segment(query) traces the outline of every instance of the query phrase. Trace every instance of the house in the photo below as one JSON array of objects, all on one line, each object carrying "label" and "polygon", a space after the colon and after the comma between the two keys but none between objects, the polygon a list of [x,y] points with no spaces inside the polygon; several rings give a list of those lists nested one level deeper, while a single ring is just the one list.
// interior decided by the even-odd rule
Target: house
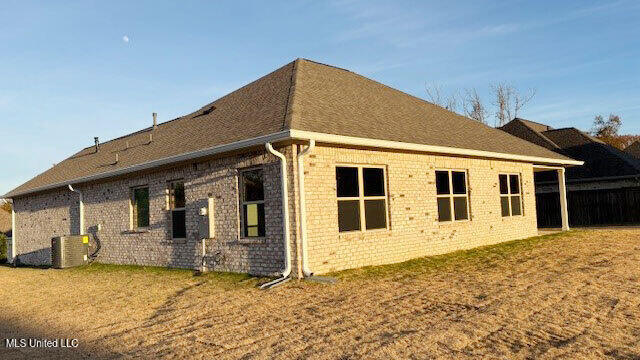
[{"label": "house", "polygon": [[625,152],[639,159],[640,159],[640,140],[638,141],[636,141],[624,149]]},{"label": "house", "polygon": [[84,232],[100,244],[98,262],[194,268],[204,259],[208,269],[266,275],[298,276],[389,263],[537,235],[533,171],[553,169],[564,175],[564,168],[581,162],[469,119],[349,71],[300,58],[188,115],[103,143],[96,142],[10,192],[7,197],[14,200],[15,217],[14,236],[16,255],[23,263],[50,263],[50,237]]},{"label": "house", "polygon": [[[566,175],[571,226],[580,226],[632,224],[640,224],[640,160],[575,128],[554,129],[546,125],[523,119],[517,118],[502,127],[503,131],[572,158],[584,161],[584,166],[568,168]],[[536,192],[538,208],[538,221],[540,227],[552,227],[559,226],[558,203],[558,181],[554,174],[538,173],[536,177]]]}]

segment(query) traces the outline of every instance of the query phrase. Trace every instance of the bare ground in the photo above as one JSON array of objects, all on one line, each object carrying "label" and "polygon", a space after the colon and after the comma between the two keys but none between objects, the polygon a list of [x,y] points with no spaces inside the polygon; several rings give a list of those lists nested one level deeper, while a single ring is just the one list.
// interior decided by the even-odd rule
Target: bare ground
[{"label": "bare ground", "polygon": [[123,268],[51,270],[0,267],[0,338],[79,338],[79,349],[7,349],[0,343],[0,358],[196,358],[295,358],[338,359],[361,358],[595,358],[640,359],[640,230],[615,229],[576,232],[415,261],[400,265],[364,269],[337,274],[341,281],[333,285],[292,282],[274,290],[260,291],[254,287],[257,280],[226,279],[216,275],[196,277],[185,271],[152,271]]}]

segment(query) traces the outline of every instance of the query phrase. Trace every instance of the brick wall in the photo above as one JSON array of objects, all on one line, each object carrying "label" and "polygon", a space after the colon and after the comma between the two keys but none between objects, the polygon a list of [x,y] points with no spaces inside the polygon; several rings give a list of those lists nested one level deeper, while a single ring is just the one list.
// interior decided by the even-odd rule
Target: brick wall
[{"label": "brick wall", "polygon": [[[310,269],[317,273],[321,273],[364,266],[398,262],[418,257],[438,254],[537,235],[535,201],[532,165],[523,163],[437,156],[420,154],[322,147],[317,147],[315,151],[305,159],[305,187],[307,191],[307,203]],[[369,164],[386,166],[387,173],[390,229],[365,232],[339,233],[338,228],[335,164]],[[440,169],[468,169],[471,221],[439,224],[436,199],[435,168]],[[502,218],[498,182],[498,176],[500,172],[520,173],[522,177],[524,210],[524,216]]]},{"label": "brick wall", "polygon": [[14,199],[14,208],[16,215],[16,228],[14,232],[21,239],[16,245],[17,252],[20,262],[33,265],[50,264],[51,260],[50,246],[52,237],[70,234],[79,228],[78,195],[68,190],[58,191],[38,194],[31,196]]},{"label": "brick wall", "polygon": [[[318,146],[305,160],[310,269],[318,273],[370,265],[383,264],[537,235],[532,164],[395,152],[335,148]],[[98,261],[108,263],[149,265],[192,268],[198,266],[201,258],[200,223],[207,220],[198,214],[199,208],[206,207],[210,196],[214,201],[215,236],[207,241],[207,264],[210,270],[244,272],[260,275],[275,275],[284,268],[279,159],[263,151],[256,151],[121,179],[75,186],[84,193],[85,209],[85,232],[96,234],[102,245]],[[386,167],[390,229],[341,234],[338,229],[335,166],[342,163],[382,165]],[[21,261],[34,264],[50,263],[50,237],[78,232],[78,196],[65,188],[57,191],[15,199],[18,241],[17,249]],[[265,199],[266,235],[264,239],[243,240],[240,236],[237,169],[262,165],[265,172]],[[437,220],[435,168],[468,170],[471,221],[440,224]],[[297,158],[295,145],[279,148],[288,158],[289,196],[293,273],[299,276],[300,270]],[[521,173],[524,198],[524,216],[505,218],[501,217],[498,178],[500,172]],[[171,240],[170,212],[166,210],[166,191],[168,182],[179,179],[185,181],[187,240]],[[142,185],[149,186],[150,195],[150,228],[143,232],[130,232],[130,188]],[[101,231],[96,232],[97,224],[101,224]]]},{"label": "brick wall", "polygon": [[[200,222],[208,220],[198,214],[200,208],[207,207],[209,196],[214,199],[215,236],[207,241],[207,264],[210,270],[241,272],[263,275],[273,275],[281,271],[284,266],[280,177],[280,160],[263,150],[249,154],[237,155],[116,180],[76,186],[84,194],[85,232],[95,234],[102,245],[98,261],[106,263],[147,265],[190,268],[198,266],[201,260]],[[21,261],[32,264],[50,264],[50,237],[79,232],[78,196],[65,188],[52,192],[15,199],[18,241],[17,248]],[[239,228],[238,169],[261,165],[264,170],[266,237],[261,239],[241,239]],[[168,181],[181,179],[185,182],[187,240],[173,240],[171,236],[171,214],[167,209],[167,192]],[[148,186],[150,198],[150,225],[148,231],[136,232],[130,230],[130,189],[137,186]],[[290,201],[292,242],[296,239],[294,186],[290,186]],[[295,155],[292,146],[278,149],[286,154],[291,175]],[[102,230],[96,232],[99,223]]]}]

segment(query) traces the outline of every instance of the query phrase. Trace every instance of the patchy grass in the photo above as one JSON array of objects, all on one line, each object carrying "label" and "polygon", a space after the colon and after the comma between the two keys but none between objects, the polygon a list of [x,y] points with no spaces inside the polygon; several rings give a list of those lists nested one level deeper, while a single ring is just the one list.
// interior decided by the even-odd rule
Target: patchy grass
[{"label": "patchy grass", "polygon": [[580,232],[579,229],[567,232],[562,232],[519,240],[512,241],[444,254],[413,259],[403,262],[377,266],[370,266],[336,272],[330,275],[342,280],[371,280],[375,278],[402,278],[413,277],[454,268],[461,268],[467,266],[471,263],[476,263],[490,267],[496,263],[508,257],[544,244],[549,241],[578,236]]},{"label": "patchy grass", "polygon": [[270,280],[270,278],[258,277],[243,273],[221,272],[213,272],[200,273],[190,269],[185,269],[153,266],[119,265],[99,263],[96,262],[89,265],[65,269],[63,271],[80,275],[98,275],[117,274],[121,276],[153,276],[156,280],[169,279],[177,280],[181,279],[186,280],[191,280],[226,289],[230,289],[246,287],[255,287]]},{"label": "patchy grass", "polygon": [[331,285],[293,281],[268,291],[258,290],[255,286],[263,280],[240,274],[209,273],[198,277],[190,270],[95,264],[86,267],[65,270],[0,267],[0,338],[77,338],[81,346],[76,349],[6,349],[0,345],[0,359],[42,358],[47,359],[101,358],[206,359],[270,358],[339,359],[438,358],[451,359],[504,358],[513,359],[602,358],[640,359],[640,228],[575,232],[529,239],[390,265],[347,271],[335,274],[343,280]]}]

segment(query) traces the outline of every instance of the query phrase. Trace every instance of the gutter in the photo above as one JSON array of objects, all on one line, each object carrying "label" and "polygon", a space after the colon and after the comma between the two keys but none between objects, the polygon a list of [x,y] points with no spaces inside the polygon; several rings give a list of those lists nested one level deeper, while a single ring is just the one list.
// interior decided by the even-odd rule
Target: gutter
[{"label": "gutter", "polygon": [[93,181],[149,169],[178,162],[199,158],[232,151],[254,146],[262,146],[267,142],[287,140],[289,137],[289,131],[283,131],[277,133],[244,140],[196,151],[173,156],[138,164],[115,170],[65,181],[43,186],[29,190],[21,191],[14,193],[10,192],[3,197],[8,198],[13,198],[33,193],[64,187],[70,185]]},{"label": "gutter", "polygon": [[299,195],[301,240],[303,273],[305,277],[309,277],[313,275],[313,272],[309,269],[308,254],[307,227],[306,204],[306,200],[304,180],[304,157],[308,154],[312,152],[315,147],[315,140],[311,139],[308,146],[297,156],[298,166]]},{"label": "gutter", "polygon": [[373,147],[378,148],[397,149],[440,154],[468,156],[510,160],[548,164],[571,165],[581,166],[585,162],[569,159],[560,159],[521,155],[509,154],[479,150],[466,149],[450,147],[419,144],[393,141],[336,135],[298,130],[290,130],[290,138],[296,140],[307,140],[312,139],[318,142]]},{"label": "gutter", "polygon": [[288,203],[288,188],[287,163],[285,155],[277,151],[273,148],[272,144],[268,142],[265,146],[268,152],[280,158],[281,168],[281,187],[282,203],[283,235],[285,254],[285,267],[280,278],[264,284],[259,288],[263,289],[267,289],[284,283],[290,280],[291,268],[291,254],[289,208]]},{"label": "gutter", "polygon": [[260,146],[266,143],[291,140],[298,140],[305,141],[314,140],[319,143],[339,144],[344,145],[363,146],[376,148],[404,150],[429,153],[511,160],[536,163],[572,166],[579,166],[585,163],[582,161],[509,154],[486,151],[439,146],[355,137],[353,137],[291,129],[272,134],[212,147],[205,149],[155,160],[115,170],[43,186],[28,190],[8,193],[3,197],[11,198],[81,183],[93,181],[154,168],[160,166],[232,151],[254,146]]}]

